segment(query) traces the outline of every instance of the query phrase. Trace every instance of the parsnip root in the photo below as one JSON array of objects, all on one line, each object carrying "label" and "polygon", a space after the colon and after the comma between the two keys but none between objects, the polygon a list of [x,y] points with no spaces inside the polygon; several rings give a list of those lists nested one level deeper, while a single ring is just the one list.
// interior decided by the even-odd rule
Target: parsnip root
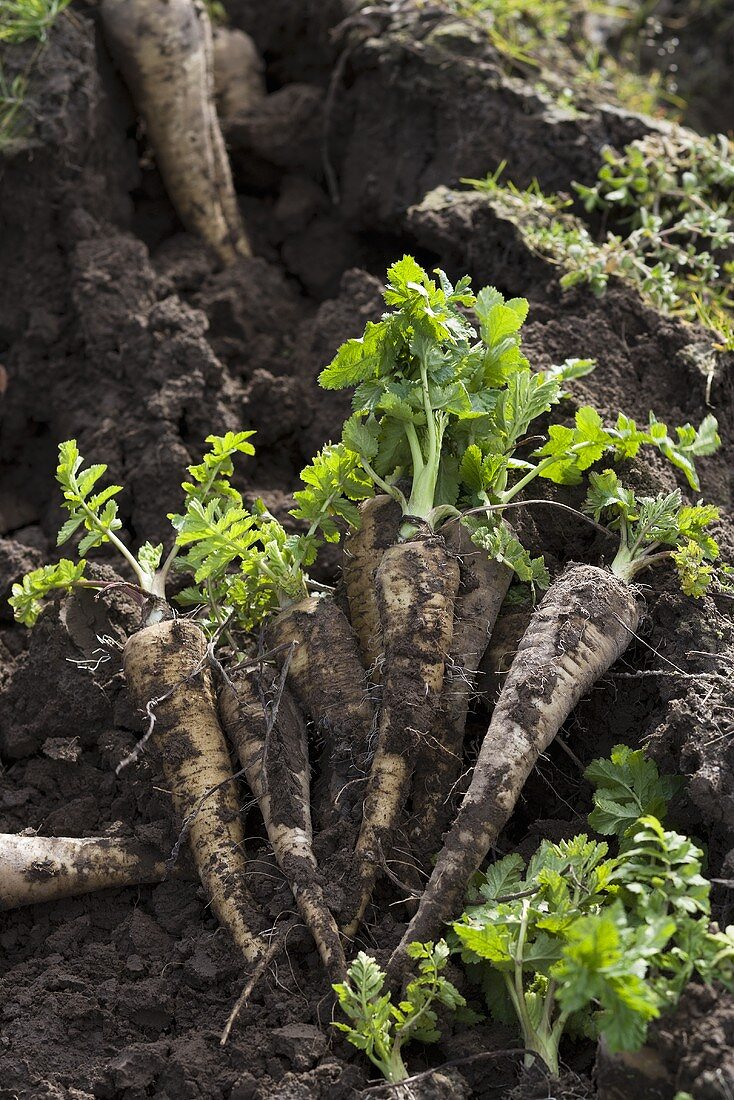
[{"label": "parsnip root", "polygon": [[218,719],[210,673],[205,665],[207,642],[200,628],[190,620],[174,619],[148,626],[130,637],[123,652],[125,678],[138,705],[143,710],[151,700],[161,700],[153,705],[155,720],[153,738],[161,753],[164,773],[179,822],[186,826],[193,858],[213,912],[229,932],[248,963],[257,964],[265,947],[257,934],[264,921],[247,888],[244,837],[238,796],[227,746]]},{"label": "parsnip root", "polygon": [[408,963],[407,947],[413,940],[427,941],[441,934],[444,923],[461,912],[465,889],[512,813],[525,783],[540,754],[546,750],[561,726],[581,698],[628,647],[639,621],[639,609],[634,589],[607,571],[588,565],[570,565],[547,592],[525,632],[483,742],[471,783],[455,822],[446,839],[419,906],[389,964],[389,978],[397,984]]},{"label": "parsnip root", "polygon": [[166,876],[165,862],[159,850],[134,840],[104,837],[76,838],[0,834],[0,911],[77,896],[101,890],[162,881]]},{"label": "parsnip root", "polygon": [[434,716],[432,734],[417,759],[413,788],[413,825],[411,836],[414,852],[425,861],[439,849],[442,835],[453,817],[456,804],[460,801],[455,788],[463,769],[463,742],[469,705],[475,686],[479,663],[488,645],[500,607],[509,587],[512,573],[508,567],[494,560],[472,542],[468,531],[461,524],[452,524],[446,533],[447,544],[459,557],[461,564],[461,584],[454,606],[453,638],[446,664],[441,699]]},{"label": "parsnip root", "polygon": [[146,122],[148,135],[166,190],[185,228],[199,235],[226,266],[251,252],[239,212],[227,155],[214,104],[212,45],[211,25],[204,6],[191,0],[102,0],[100,9],[106,40],[121,70],[136,106]]},{"label": "parsnip root", "polygon": [[370,744],[375,718],[369,695],[366,674],[360,660],[356,637],[345,616],[331,598],[310,597],[277,614],[266,627],[265,636],[268,650],[283,646],[278,658],[282,661],[292,652],[287,680],[304,713],[318,726],[326,741],[322,771],[324,785],[322,818],[325,826],[339,821],[357,823],[361,813],[370,753]]},{"label": "parsnip root", "polygon": [[[287,688],[280,688],[279,679],[269,668],[260,672],[239,673],[220,693],[220,712],[224,729],[237,751],[249,785],[258,802],[275,857],[292,890],[298,909],[316,944],[325,968],[332,982],[345,980],[346,964],[337,926],[325,900],[322,883],[312,845],[309,764],[305,726],[302,717]],[[277,710],[269,723],[261,697],[261,691]]]},{"label": "parsnip root", "polygon": [[360,528],[350,531],[345,540],[342,571],[349,603],[350,621],[357,635],[363,663],[373,683],[380,683],[382,676],[381,661],[383,646],[375,586],[375,577],[385,551],[396,541],[401,520],[401,511],[396,501],[385,493],[364,501],[359,508],[361,519]]},{"label": "parsnip root", "polygon": [[358,881],[358,895],[354,914],[344,933],[349,936],[355,935],[370,899],[381,861],[389,855],[398,823],[408,797],[415,759],[431,733],[433,716],[443,688],[445,658],[452,641],[454,600],[459,586],[459,565],[441,537],[431,536],[391,546],[385,553],[376,575],[377,598],[385,653],[383,694],[379,720],[378,739],[365,802],[363,820],[355,852]]},{"label": "parsnip root", "polygon": [[240,30],[227,27],[216,27],[213,34],[213,71],[215,96],[218,115],[225,133],[229,122],[235,120],[239,114],[257,106],[264,99],[266,92],[264,73],[264,64],[251,37]]}]

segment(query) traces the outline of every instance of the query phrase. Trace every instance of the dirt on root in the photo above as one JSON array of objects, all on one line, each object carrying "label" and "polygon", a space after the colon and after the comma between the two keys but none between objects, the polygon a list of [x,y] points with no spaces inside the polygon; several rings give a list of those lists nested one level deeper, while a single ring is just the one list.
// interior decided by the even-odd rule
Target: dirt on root
[{"label": "dirt on root", "polygon": [[[166,515],[178,506],[181,474],[210,432],[255,427],[258,454],[241,467],[239,487],[285,516],[299,468],[334,434],[349,408],[349,394],[319,391],[314,380],[337,346],[379,315],[384,267],[403,252],[531,300],[524,349],[538,369],[569,356],[596,356],[597,371],[576,383],[563,415],[586,403],[644,420],[650,408],[671,424],[698,421],[713,408],[720,422],[723,449],[701,463],[702,492],[723,508],[718,539],[732,558],[732,356],[712,356],[706,333],[651,310],[620,283],[599,300],[585,290],[561,291],[555,269],[528,251],[519,233],[476,195],[458,190],[461,177],[485,175],[506,158],[511,179],[550,190],[593,178],[603,143],[620,146],[659,124],[607,104],[576,114],[557,110],[503,63],[476,31],[426,5],[376,5],[356,16],[348,2],[227,0],[231,21],[254,35],[267,64],[268,108],[228,134],[241,206],[257,253],[223,272],[175,220],[122,84],[107,57],[92,10],[77,4],[58,20],[45,48],[7,47],[2,59],[9,77],[30,65],[28,109],[20,148],[0,161],[0,378],[3,384],[0,466],[0,832],[134,836],[170,853],[177,837],[158,758],[152,748],[118,776],[114,770],[143,730],[121,679],[121,650],[140,613],[120,589],[102,604],[85,593],[45,612],[33,633],[13,624],[5,600],[13,581],[51,555],[61,513],[52,477],[58,440],[71,437],[126,488],[120,499],[125,531],[133,543],[170,538]],[[332,1029],[333,998],[306,930],[296,923],[223,1049],[218,1036],[245,979],[236,952],[214,920],[194,880],[172,877],[161,883],[22,909],[0,916],[0,1098],[284,1100],[354,1098],[366,1087],[371,1067]],[[636,642],[572,713],[561,736],[582,766],[620,741],[647,745],[661,767],[687,777],[673,822],[706,844],[712,878],[734,878],[734,642],[729,601],[686,601],[663,574],[644,590],[647,610]],[[417,1096],[593,1095],[594,1048],[581,1042],[565,1045],[565,1090],[518,1077],[518,1057],[492,1054],[518,1044],[514,1033],[487,1023],[469,1029],[447,1021],[439,1045],[407,1051],[413,1072],[452,1061],[453,1068],[415,1083]],[[701,1100],[731,1095],[732,998],[694,987],[652,1040],[680,1087]],[[589,807],[590,792],[577,765],[555,744],[535,769],[496,850],[530,852],[540,837],[572,835]],[[547,508],[517,520],[526,544],[556,571],[570,560],[602,561],[610,550],[600,537]],[[296,908],[242,790],[253,893],[277,936]],[[409,916],[396,886],[382,882],[360,944],[385,960]],[[649,459],[630,463],[627,481],[642,492],[675,486],[671,468]],[[337,840],[323,837],[318,855],[332,890],[347,885]],[[723,924],[734,920],[731,889],[715,885],[715,916]],[[321,579],[334,579],[337,556],[325,556]],[[461,971],[450,974],[480,1008]],[[487,723],[477,712],[471,728],[475,740]]]}]

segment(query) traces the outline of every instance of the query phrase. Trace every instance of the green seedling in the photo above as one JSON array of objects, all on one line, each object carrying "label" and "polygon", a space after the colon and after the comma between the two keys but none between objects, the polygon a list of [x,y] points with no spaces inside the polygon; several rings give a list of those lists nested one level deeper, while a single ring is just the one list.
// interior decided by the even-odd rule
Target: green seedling
[{"label": "green seedling", "polygon": [[585,774],[598,784],[589,824],[618,841],[618,855],[610,855],[607,843],[594,841],[584,834],[554,845],[544,841],[526,868],[520,856],[512,854],[493,864],[474,886],[474,901],[454,926],[462,956],[481,986],[493,1017],[504,1022],[518,1020],[526,1049],[539,1055],[553,1074],[559,1073],[559,1043],[566,1032],[592,1037],[602,1033],[611,1050],[635,1050],[644,1043],[649,1022],[675,1005],[684,986],[695,973],[707,980],[717,977],[731,988],[734,977],[734,930],[710,931],[709,883],[701,873],[703,854],[690,840],[660,824],[678,781],[658,775],[657,768],[640,753],[618,745],[609,760],[595,760]]},{"label": "green seedling", "polygon": [[[75,587],[104,588],[107,583],[86,577],[87,556],[90,551],[108,543],[114,548],[130,570],[141,593],[156,600],[165,600],[169,574],[180,548],[175,542],[164,561],[163,546],[145,542],[135,555],[116,533],[122,529],[116,497],[124,490],[122,486],[112,484],[100,490],[98,484],[108,469],[104,463],[86,467],[74,439],[60,444],[56,478],[63,495],[62,505],[70,515],[58,533],[57,546],[63,545],[81,531],[82,537],[77,546],[78,561],[65,560],[34,570],[13,587],[10,602],[17,620],[28,626],[34,626],[46,598]],[[254,449],[248,441],[254,432],[242,432],[207,437],[212,449],[203,456],[202,462],[189,468],[190,481],[183,484],[186,512],[198,508],[205,510],[218,501],[236,496],[227,481],[233,471],[232,458],[237,453],[254,454]],[[157,612],[152,605],[151,612],[154,621]]]},{"label": "green seedling", "polygon": [[590,565],[570,564],[552,584],[530,620],[496,704],[473,773],[472,779],[452,828],[446,838],[417,911],[388,967],[394,979],[405,965],[405,949],[414,939],[425,939],[446,921],[510,816],[538,756],[546,750],[575,706],[630,645],[640,621],[640,597],[634,581],[642,570],[667,560],[676,567],[683,592],[699,598],[713,582],[724,588],[732,571],[725,567],[713,571],[718,548],[708,529],[719,513],[708,505],[683,506],[679,491],[637,501],[633,492],[622,487],[613,471],[590,475],[591,485],[586,509],[596,517],[610,510],[620,534],[620,548],[609,570]]},{"label": "green seedling", "polygon": [[465,999],[442,973],[449,958],[449,949],[442,939],[436,945],[415,943],[410,948],[410,958],[418,962],[418,976],[408,984],[403,1000],[395,1005],[389,992],[384,992],[385,975],[375,960],[361,951],[348,969],[348,981],[334,985],[340,1007],[351,1023],[335,1022],[334,1026],[345,1033],[350,1043],[362,1051],[389,1083],[398,1083],[409,1077],[402,1053],[404,1046],[413,1039],[428,1044],[440,1039],[435,1008],[441,1006],[453,1011],[466,1005]]},{"label": "green seedling", "polygon": [[713,583],[721,589],[728,589],[731,570],[728,566],[715,566],[720,549],[708,529],[720,516],[717,508],[702,503],[696,506],[684,505],[679,490],[653,498],[637,497],[633,491],[623,487],[614,471],[606,470],[601,473],[590,473],[590,487],[585,510],[596,518],[611,517],[610,528],[619,532],[620,546],[610,566],[611,573],[629,584],[644,570],[656,564],[669,561],[675,565],[682,591],[689,596],[700,598]]}]

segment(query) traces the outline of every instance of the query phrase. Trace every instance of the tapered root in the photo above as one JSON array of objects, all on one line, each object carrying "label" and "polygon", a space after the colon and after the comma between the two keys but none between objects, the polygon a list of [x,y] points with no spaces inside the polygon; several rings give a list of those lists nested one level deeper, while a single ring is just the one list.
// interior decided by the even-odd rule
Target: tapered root
[{"label": "tapered root", "polygon": [[382,493],[360,504],[360,528],[350,531],[345,541],[342,571],[349,605],[350,621],[358,639],[362,661],[373,683],[380,683],[382,676],[381,660],[383,649],[382,637],[375,585],[375,577],[385,551],[396,541],[401,519],[401,510],[392,497]]},{"label": "tapered root", "polygon": [[328,975],[333,982],[344,980],[346,963],[336,922],[326,902],[313,848],[309,788],[309,764],[305,727],[299,711],[288,691],[266,667],[260,674],[254,672],[238,674],[220,693],[220,712],[224,729],[237,752],[248,782],[258,802],[275,857],[291,888],[300,913],[316,944]]},{"label": "tapered root", "polygon": [[218,115],[226,134],[228,124],[236,120],[238,116],[261,103],[266,94],[264,64],[251,37],[240,30],[227,27],[217,27],[213,36],[213,66],[214,88]]},{"label": "tapered root", "polygon": [[238,208],[228,159],[214,104],[211,26],[204,5],[190,0],[102,0],[101,13],[105,36],[138,109],[145,120],[149,139],[168,195],[185,227],[200,236],[225,265],[251,253]]},{"label": "tapered root", "polygon": [[389,978],[398,983],[408,963],[407,947],[413,940],[427,941],[440,934],[444,923],[461,912],[465,889],[513,811],[524,784],[541,753],[545,751],[576,704],[628,646],[640,618],[634,590],[607,571],[591,566],[572,565],[555,581],[538,608],[525,632],[484,740],[468,791],[440,854],[417,911],[389,964]]},{"label": "tapered root", "polygon": [[0,834],[0,911],[77,896],[101,890],[163,881],[167,868],[159,850],[134,840],[103,837],[77,838],[29,836],[13,834]]},{"label": "tapered root", "polygon": [[459,565],[441,538],[435,536],[392,546],[385,553],[375,578],[385,654],[383,695],[379,719],[378,740],[366,797],[363,820],[355,852],[358,892],[354,914],[345,931],[350,937],[355,934],[369,902],[380,865],[390,852],[396,829],[407,800],[415,760],[431,731],[433,715],[443,688],[445,656],[451,644],[453,628],[453,606],[459,582]]},{"label": "tapered root", "polygon": [[529,624],[534,610],[530,603],[518,606],[505,605],[501,608],[488,646],[480,662],[477,680],[478,693],[485,709],[492,710],[501,692],[523,636]]},{"label": "tapered root", "polygon": [[453,637],[445,668],[443,690],[434,717],[431,735],[417,759],[413,788],[413,824],[411,835],[414,852],[425,861],[438,850],[443,832],[447,828],[458,800],[456,786],[463,769],[463,746],[467,716],[476,681],[479,663],[488,645],[500,607],[509,587],[512,573],[508,566],[491,559],[471,541],[468,531],[460,523],[449,527],[448,546],[459,556],[461,563],[461,584],[454,606]]},{"label": "tapered root", "polygon": [[214,914],[227,929],[248,963],[257,963],[265,947],[255,931],[262,926],[262,917],[246,886],[247,869],[239,801],[226,743],[219,723],[210,674],[206,666],[206,640],[200,628],[190,620],[169,620],[145,628],[129,638],[123,654],[125,677],[137,703],[143,710],[151,701],[155,720],[153,736],[161,754],[164,774],[180,824],[186,828],[196,868]]},{"label": "tapered root", "polygon": [[315,792],[323,808],[321,816],[325,824],[340,822],[357,824],[363,800],[375,715],[369,696],[365,671],[360,660],[356,637],[344,614],[330,598],[311,597],[292,606],[275,617],[267,626],[265,636],[268,650],[282,646],[277,658],[282,661],[289,659],[288,683],[303,712],[315,723],[325,740],[322,774],[324,790]]}]

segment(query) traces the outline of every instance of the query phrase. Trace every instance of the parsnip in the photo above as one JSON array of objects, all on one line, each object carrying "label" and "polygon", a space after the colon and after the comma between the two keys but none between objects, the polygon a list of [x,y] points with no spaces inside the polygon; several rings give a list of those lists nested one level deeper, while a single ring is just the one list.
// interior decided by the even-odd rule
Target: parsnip
[{"label": "parsnip", "polygon": [[464,892],[473,873],[477,870],[512,813],[525,782],[541,753],[545,751],[579,700],[628,647],[640,619],[636,591],[625,581],[602,569],[587,565],[572,565],[553,583],[533,616],[523,638],[485,736],[468,791],[442,849],[418,909],[390,961],[389,973],[393,981],[399,980],[408,961],[407,946],[415,940],[427,941],[439,934],[444,923],[461,910]]},{"label": "parsnip", "polygon": [[214,105],[211,25],[204,5],[190,0],[102,0],[100,9],[106,40],[123,74],[135,104],[144,119],[160,173],[172,203],[185,227],[200,236],[224,264],[232,264],[238,257],[252,254],[239,212],[226,150]]},{"label": "parsnip", "polygon": [[471,541],[468,531],[458,523],[445,528],[446,542],[461,560],[461,585],[454,604],[453,638],[447,659],[440,702],[435,712],[430,736],[423,748],[417,762],[413,786],[413,823],[411,838],[415,854],[425,862],[439,848],[442,834],[452,817],[455,803],[452,793],[463,768],[463,745],[467,715],[479,664],[491,636],[499,609],[508,589],[512,573],[508,567],[490,558]]},{"label": "parsnip", "polygon": [[155,700],[153,737],[161,753],[164,773],[178,818],[187,829],[194,861],[214,914],[228,930],[248,964],[258,963],[265,946],[257,936],[264,922],[246,884],[246,863],[240,807],[227,747],[219,722],[210,674],[205,665],[206,638],[196,623],[181,619],[170,619],[143,628],[128,639],[123,656],[125,677],[134,698],[142,709]]},{"label": "parsnip", "polygon": [[0,910],[8,910],[23,906],[53,901],[101,890],[162,881],[166,876],[165,862],[159,850],[134,840],[104,837],[79,838],[32,836],[0,833]]},{"label": "parsnip", "polygon": [[350,529],[345,541],[342,570],[349,606],[351,624],[357,635],[363,664],[368,671],[372,682],[376,684],[382,680],[381,660],[383,647],[375,587],[375,577],[384,553],[396,540],[401,518],[400,506],[392,497],[386,494],[380,494],[360,503],[360,527]]},{"label": "parsnip", "polygon": [[[315,942],[331,982],[344,980],[346,964],[336,923],[327,905],[312,843],[309,761],[305,726],[301,715],[287,688],[279,685],[279,677],[266,667],[260,672],[239,673],[220,691],[219,706],[224,730],[236,749],[248,783],[258,802],[275,857],[292,890],[298,909]],[[274,720],[268,721],[261,697],[261,693],[275,709]]]},{"label": "parsnip", "polygon": [[364,815],[355,853],[357,863],[358,893],[354,914],[345,931],[350,937],[355,934],[369,902],[381,862],[389,854],[400,815],[406,803],[416,755],[424,749],[443,685],[445,656],[451,646],[454,602],[459,582],[459,565],[440,536],[428,536],[392,546],[385,552],[376,576],[377,597],[385,654],[385,675],[376,749],[365,801]]},{"label": "parsnip", "polygon": [[370,742],[375,721],[374,711],[369,696],[365,671],[360,661],[356,638],[345,616],[331,598],[312,596],[293,604],[271,618],[265,629],[266,645],[270,649],[283,646],[278,655],[281,662],[290,655],[288,681],[297,700],[307,716],[316,724],[327,742],[323,757],[324,805],[324,824],[340,821],[356,823],[360,818],[370,754]]},{"label": "parsnip", "polygon": [[266,92],[264,73],[264,64],[251,37],[240,30],[224,26],[215,28],[213,35],[213,66],[214,88],[218,115],[225,133],[229,124],[239,114],[257,106],[264,99]]}]

